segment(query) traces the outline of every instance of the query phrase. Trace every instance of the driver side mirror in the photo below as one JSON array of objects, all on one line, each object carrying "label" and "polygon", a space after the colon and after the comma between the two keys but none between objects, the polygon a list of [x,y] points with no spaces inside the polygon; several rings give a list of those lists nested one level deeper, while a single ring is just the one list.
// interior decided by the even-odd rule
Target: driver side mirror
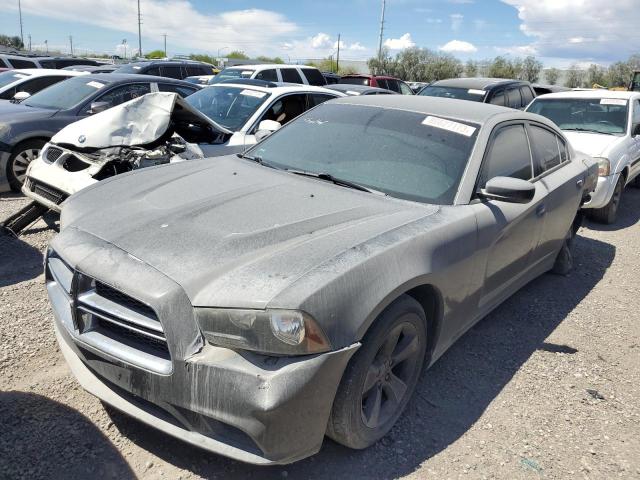
[{"label": "driver side mirror", "polygon": [[24,91],[18,91],[12,98],[12,102],[14,103],[18,103],[23,101],[30,97],[32,95],[28,92]]},{"label": "driver side mirror", "polygon": [[488,181],[484,189],[480,191],[479,196],[486,199],[512,203],[519,203],[524,204],[529,202],[535,197],[535,185],[528,181],[520,179],[508,177],[502,177],[498,176],[493,178]]},{"label": "driver side mirror", "polygon": [[272,120],[264,120],[261,121],[255,134],[256,141],[258,142],[262,140],[270,135],[274,132],[281,128],[283,126],[279,122]]},{"label": "driver side mirror", "polygon": [[92,102],[91,104],[89,113],[94,114],[99,113],[106,110],[110,108],[111,106],[110,102],[98,101],[96,102]]}]

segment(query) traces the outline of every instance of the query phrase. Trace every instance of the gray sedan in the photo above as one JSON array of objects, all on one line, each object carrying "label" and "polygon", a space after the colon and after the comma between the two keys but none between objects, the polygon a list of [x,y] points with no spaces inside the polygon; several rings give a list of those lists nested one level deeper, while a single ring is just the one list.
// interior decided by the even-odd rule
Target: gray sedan
[{"label": "gray sedan", "polygon": [[366,448],[384,436],[398,419],[412,394],[423,367],[432,365],[458,337],[529,281],[547,271],[566,273],[571,266],[570,242],[577,224],[576,212],[597,182],[596,161],[572,150],[561,131],[545,118],[497,106],[436,98],[384,95],[334,100],[309,111],[240,156],[221,157],[134,171],[82,190],[63,205],[60,234],[53,241],[46,257],[46,282],[55,317],[55,329],[62,352],[81,385],[102,400],[156,428],[205,449],[254,464],[290,463],[320,451],[325,434],[350,448]]}]

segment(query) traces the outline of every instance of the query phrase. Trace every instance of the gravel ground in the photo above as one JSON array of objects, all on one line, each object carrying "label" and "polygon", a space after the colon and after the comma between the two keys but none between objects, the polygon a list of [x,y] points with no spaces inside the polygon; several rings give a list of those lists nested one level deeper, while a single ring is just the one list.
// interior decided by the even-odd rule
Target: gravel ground
[{"label": "gravel ground", "polygon": [[[465,335],[432,369],[424,373],[407,411],[388,437],[366,451],[349,451],[327,439],[320,454],[287,467],[256,468],[190,447],[108,408],[77,386],[56,345],[41,270],[42,253],[55,232],[41,220],[18,239],[0,237],[0,478],[225,478],[467,478],[490,479],[580,478],[591,479],[640,478],[640,286],[640,190],[626,190],[617,226],[607,227],[590,223],[581,229],[574,245],[575,269],[569,277],[545,275],[529,284]],[[18,196],[0,197],[0,219],[20,208],[26,201]]]}]

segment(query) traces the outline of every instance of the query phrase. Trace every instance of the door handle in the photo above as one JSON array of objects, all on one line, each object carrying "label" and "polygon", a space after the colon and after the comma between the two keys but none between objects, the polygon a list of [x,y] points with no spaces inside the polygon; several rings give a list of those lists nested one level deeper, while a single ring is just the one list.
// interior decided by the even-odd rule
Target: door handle
[{"label": "door handle", "polygon": [[536,214],[538,217],[542,217],[546,212],[546,206],[543,204],[541,204],[537,206],[536,210]]},{"label": "door handle", "polygon": [[582,188],[584,184],[584,180],[582,179],[580,179],[576,181],[576,185],[578,188]]}]

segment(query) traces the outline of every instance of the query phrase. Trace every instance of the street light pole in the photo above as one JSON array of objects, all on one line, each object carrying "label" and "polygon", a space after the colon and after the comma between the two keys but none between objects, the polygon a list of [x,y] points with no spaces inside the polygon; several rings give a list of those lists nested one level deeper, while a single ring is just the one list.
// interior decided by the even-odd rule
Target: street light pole
[{"label": "street light pole", "polygon": [[21,7],[21,0],[18,0],[19,13],[20,33],[21,41],[24,49],[23,25]]},{"label": "street light pole", "polygon": [[379,60],[383,59],[382,58],[382,50],[383,40],[384,28],[385,18],[386,0],[382,0],[382,10],[380,26],[379,42],[378,55]]},{"label": "street light pole", "polygon": [[167,57],[167,35],[166,33],[162,35],[164,38],[164,55],[166,59]]},{"label": "street light pole", "polygon": [[[141,37],[141,25],[142,21],[141,19],[140,4],[140,0],[138,0],[137,4],[138,12],[138,24],[139,44],[139,49],[138,56],[140,57],[142,56]],[[165,48],[165,53],[166,51],[166,46]],[[166,57],[166,52],[165,55]]]},{"label": "street light pole", "polygon": [[74,53],[73,50],[73,40],[71,34],[69,37],[70,47],[70,51],[72,57]]}]

